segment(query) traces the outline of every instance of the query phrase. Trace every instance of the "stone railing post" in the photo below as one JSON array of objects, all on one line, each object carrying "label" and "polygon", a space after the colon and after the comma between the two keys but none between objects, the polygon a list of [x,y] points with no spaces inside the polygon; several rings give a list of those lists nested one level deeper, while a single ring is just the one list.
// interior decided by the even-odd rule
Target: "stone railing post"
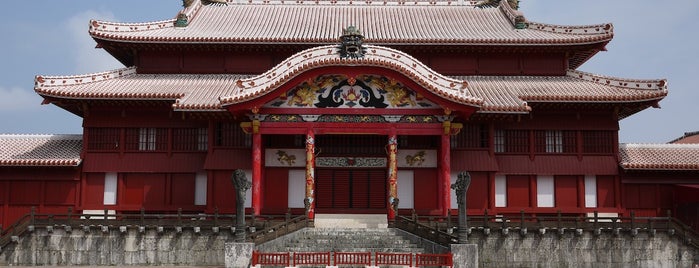
[{"label": "stone railing post", "polygon": [[236,190],[236,223],[235,238],[236,242],[245,242],[246,237],[245,210],[245,199],[246,191],[251,188],[252,184],[246,177],[245,172],[241,169],[236,169],[233,173],[231,179],[234,186]]},{"label": "stone railing post", "polygon": [[468,239],[467,207],[466,199],[467,195],[466,194],[471,181],[470,173],[464,171],[459,173],[457,180],[454,184],[451,185],[451,188],[455,190],[456,194],[457,201],[458,207],[458,243],[462,244],[467,243]]}]

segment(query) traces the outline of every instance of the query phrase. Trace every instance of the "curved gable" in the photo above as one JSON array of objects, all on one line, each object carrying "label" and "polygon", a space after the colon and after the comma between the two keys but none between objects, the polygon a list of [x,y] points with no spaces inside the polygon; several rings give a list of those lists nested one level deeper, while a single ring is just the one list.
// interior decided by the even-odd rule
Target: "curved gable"
[{"label": "curved gable", "polygon": [[[400,76],[404,86],[415,91],[415,97],[418,94],[431,96],[431,100],[449,107],[464,106],[472,109],[480,107],[484,100],[473,95],[469,90],[467,81],[446,77],[436,72],[406,53],[396,50],[379,46],[365,46],[366,54],[360,58],[344,58],[340,57],[335,46],[321,46],[303,51],[289,58],[263,74],[245,79],[238,80],[232,95],[220,97],[221,105],[237,110],[244,109],[258,109],[270,101],[281,95],[297,94],[299,87],[305,83],[309,86],[318,87],[317,91],[328,86],[332,88],[344,83],[351,87],[356,85],[357,81],[365,85],[365,89],[381,87],[390,90],[392,77]],[[324,75],[335,75],[335,85],[323,85],[333,80],[326,81],[320,77]],[[324,80],[310,83],[308,79],[315,80]],[[365,80],[374,85],[366,86]],[[393,101],[397,102],[408,101],[404,99]],[[392,106],[399,107],[404,105],[398,104]]]}]

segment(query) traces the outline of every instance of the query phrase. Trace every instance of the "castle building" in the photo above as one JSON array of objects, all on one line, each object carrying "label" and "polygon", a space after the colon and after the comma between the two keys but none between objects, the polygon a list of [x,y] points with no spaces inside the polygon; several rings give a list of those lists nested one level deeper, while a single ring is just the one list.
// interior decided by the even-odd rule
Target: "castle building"
[{"label": "castle building", "polygon": [[450,187],[459,172],[467,171],[472,178],[467,197],[469,215],[551,214],[588,215],[595,212],[606,215],[665,216],[669,212],[697,228],[699,181],[699,144],[618,144],[619,120],[656,106],[668,93],[666,80],[627,79],[583,72],[576,69],[606,47],[613,37],[613,24],[574,26],[553,25],[531,21],[518,11],[516,1],[325,1],[238,1],[188,0],[174,19],[145,23],[89,22],[89,35],[106,51],[126,66],[122,69],[70,76],[37,75],[34,90],[48,103],[83,118],[83,135],[0,135],[0,224],[8,226],[35,207],[39,213],[92,212],[128,213],[155,212],[234,213],[236,197],[230,178],[235,169],[244,169],[253,183],[245,202],[250,214],[308,214],[311,220],[316,213],[386,214],[389,221],[400,215],[414,214],[441,217],[455,213],[457,203]]}]

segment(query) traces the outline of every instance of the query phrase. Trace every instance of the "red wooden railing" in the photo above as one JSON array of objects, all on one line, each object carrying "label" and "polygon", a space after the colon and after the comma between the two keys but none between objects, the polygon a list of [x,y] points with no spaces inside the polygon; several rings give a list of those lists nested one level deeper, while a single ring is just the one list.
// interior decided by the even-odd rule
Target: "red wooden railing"
[{"label": "red wooden railing", "polygon": [[412,266],[413,254],[409,253],[386,253],[378,252],[374,254],[377,256],[375,261],[376,265],[407,265]]},{"label": "red wooden railing", "polygon": [[330,252],[298,252],[293,254],[292,262],[292,266],[303,265],[323,265],[330,266],[331,260],[330,256]]},{"label": "red wooden railing", "polygon": [[252,260],[252,266],[259,265],[284,266],[286,267],[290,266],[291,254],[290,252],[282,253],[260,253],[256,251],[253,251]]},{"label": "red wooden railing", "polygon": [[364,265],[366,266],[371,265],[371,252],[334,252],[333,257],[334,265],[338,266],[339,265]]},{"label": "red wooden railing", "polygon": [[[305,252],[267,253],[254,251],[252,257],[252,265],[269,266],[301,266],[306,265],[345,266],[349,265],[354,266],[372,266],[372,252]],[[421,267],[453,267],[453,255],[450,253],[443,254],[401,253],[394,253],[376,252],[373,266],[398,266]]]},{"label": "red wooden railing", "polygon": [[450,252],[446,254],[416,254],[416,266],[421,267],[439,267],[446,266],[453,267],[453,256]]}]

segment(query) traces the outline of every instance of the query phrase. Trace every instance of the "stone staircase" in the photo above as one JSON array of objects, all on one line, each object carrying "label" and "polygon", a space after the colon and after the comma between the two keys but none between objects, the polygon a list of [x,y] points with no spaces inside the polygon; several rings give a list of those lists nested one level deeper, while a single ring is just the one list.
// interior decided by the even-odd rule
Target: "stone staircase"
[{"label": "stone staircase", "polygon": [[407,253],[442,253],[448,251],[448,249],[398,229],[387,228],[386,215],[349,215],[334,214],[332,215],[316,215],[314,228],[305,228],[274,240],[258,245],[255,249],[261,252],[384,252]]}]

